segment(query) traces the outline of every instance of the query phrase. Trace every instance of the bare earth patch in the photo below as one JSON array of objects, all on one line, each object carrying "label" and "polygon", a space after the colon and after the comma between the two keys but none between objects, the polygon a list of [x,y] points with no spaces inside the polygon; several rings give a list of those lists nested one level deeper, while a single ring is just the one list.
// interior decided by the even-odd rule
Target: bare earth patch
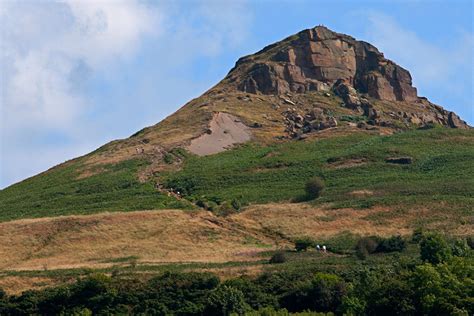
[{"label": "bare earth patch", "polygon": [[209,133],[206,133],[192,140],[188,150],[195,154],[202,156],[213,154],[223,151],[235,144],[243,143],[251,139],[251,135],[247,126],[234,116],[226,113],[218,112],[213,117],[209,126]]},{"label": "bare earth patch", "polygon": [[356,167],[364,165],[367,163],[367,160],[363,158],[358,158],[360,159],[351,159],[339,161],[334,162],[328,165],[329,168],[334,169],[340,169]]},{"label": "bare earth patch", "polygon": [[374,194],[374,192],[370,190],[356,190],[349,193],[351,196],[358,197],[366,197],[373,196]]}]

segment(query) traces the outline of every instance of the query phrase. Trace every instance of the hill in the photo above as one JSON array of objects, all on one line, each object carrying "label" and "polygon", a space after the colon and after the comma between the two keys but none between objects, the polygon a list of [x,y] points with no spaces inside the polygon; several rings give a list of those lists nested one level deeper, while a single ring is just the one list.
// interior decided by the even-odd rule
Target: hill
[{"label": "hill", "polygon": [[[263,169],[258,163],[282,165],[280,169],[273,167],[263,167],[283,177],[289,172],[300,172],[300,179],[279,184],[281,191],[268,182],[273,198],[248,196],[248,188],[242,199],[249,202],[289,199],[300,190],[305,177],[321,173],[329,159],[358,159],[366,165],[363,169],[376,162],[386,166],[382,161],[389,156],[406,154],[421,155],[423,146],[429,148],[433,139],[439,137],[446,143],[439,148],[439,155],[446,154],[445,147],[452,143],[449,137],[459,137],[468,144],[472,143],[471,130],[458,116],[416,95],[409,72],[387,59],[372,45],[319,26],[301,32],[265,48],[256,54],[241,58],[223,80],[199,98],[192,100],[171,116],[154,126],[143,129],[127,139],[114,141],[85,156],[67,162],[39,175],[0,191],[0,218],[10,219],[121,210],[123,211],[166,208],[191,208],[190,204],[171,193],[172,173],[181,169],[188,170],[199,156],[217,153],[240,143],[246,143],[264,153],[276,149],[302,151],[286,158],[251,157],[259,161],[253,167]],[[421,132],[393,137],[393,145],[380,145],[391,141],[391,137],[382,137],[419,128],[438,127],[469,129],[465,132],[434,132]],[[239,179],[228,170],[228,182],[218,184],[236,191],[235,181],[265,182],[269,178]],[[464,170],[471,153],[462,151],[459,157],[450,157],[450,167]],[[330,182],[347,182],[346,178],[333,169]],[[316,164],[312,171],[300,167],[294,159]],[[355,189],[368,189],[357,186],[366,176],[351,177]],[[308,152],[324,147],[315,160]],[[213,170],[206,170],[206,176],[199,181],[207,180]],[[398,145],[397,140],[405,137],[406,141]],[[413,144],[423,141],[418,150]],[[295,144],[294,140],[303,140],[303,144]],[[418,174],[411,174],[422,181]],[[352,148],[354,141],[360,144]],[[201,192],[210,195],[216,192]]]},{"label": "hill", "polygon": [[[284,273],[321,272],[357,274],[352,266],[390,266],[398,257],[384,254],[361,261],[355,257],[355,246],[367,236],[388,237],[399,234],[406,238],[416,229],[441,232],[453,239],[470,237],[474,228],[474,131],[456,115],[418,95],[409,72],[388,59],[372,45],[319,26],[298,33],[241,59],[221,82],[156,125],[142,129],[127,139],[113,141],[84,156],[73,159],[0,191],[0,285],[13,294],[28,289],[66,283],[93,272],[148,278],[165,271],[210,271],[224,278],[246,275],[254,276],[280,268],[268,264],[268,259],[279,251],[286,251],[290,262],[281,268]],[[288,251],[299,238],[311,238],[331,249],[327,257],[312,253],[301,254]],[[323,194],[318,199],[308,200],[303,189],[311,177],[320,177],[325,183]],[[401,256],[419,264],[418,245],[413,245]]]}]

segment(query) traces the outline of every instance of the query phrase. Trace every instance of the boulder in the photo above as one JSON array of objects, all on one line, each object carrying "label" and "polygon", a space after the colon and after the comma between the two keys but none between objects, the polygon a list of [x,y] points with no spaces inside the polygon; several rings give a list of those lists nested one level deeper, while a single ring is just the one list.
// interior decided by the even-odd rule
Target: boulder
[{"label": "boulder", "polygon": [[469,128],[465,121],[461,120],[458,115],[457,115],[453,112],[449,112],[448,117],[448,123],[450,127],[455,128],[460,128],[465,129]]},{"label": "boulder", "polygon": [[358,107],[362,105],[362,104],[361,100],[360,100],[356,90],[351,86],[342,80],[339,80],[334,84],[333,89],[336,95],[340,96],[343,100],[346,107],[353,109],[357,109]]}]

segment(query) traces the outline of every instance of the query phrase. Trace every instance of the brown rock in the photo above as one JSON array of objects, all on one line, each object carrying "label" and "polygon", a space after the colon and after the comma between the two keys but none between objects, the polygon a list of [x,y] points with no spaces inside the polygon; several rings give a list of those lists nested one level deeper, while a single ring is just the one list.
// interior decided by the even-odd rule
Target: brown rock
[{"label": "brown rock", "polygon": [[357,94],[357,91],[351,86],[345,82],[341,80],[338,80],[334,85],[333,89],[336,94],[342,98],[344,102],[346,107],[353,109],[357,109],[362,104]]},{"label": "brown rock", "polygon": [[[228,76],[237,83],[240,90],[252,93],[275,94],[282,94],[289,91],[300,93],[313,90],[322,91],[340,79],[346,81],[348,86],[382,100],[416,101],[417,97],[416,89],[412,85],[412,80],[408,71],[388,60],[373,46],[365,42],[359,41],[347,35],[336,33],[322,26],[300,32],[296,35],[276,44],[268,46],[257,54],[241,58]],[[356,99],[352,98],[351,102],[357,103]]]},{"label": "brown rock", "polygon": [[458,115],[457,115],[453,112],[449,112],[448,117],[448,123],[450,127],[455,128],[468,129],[469,127],[466,123],[466,122],[460,119]]}]

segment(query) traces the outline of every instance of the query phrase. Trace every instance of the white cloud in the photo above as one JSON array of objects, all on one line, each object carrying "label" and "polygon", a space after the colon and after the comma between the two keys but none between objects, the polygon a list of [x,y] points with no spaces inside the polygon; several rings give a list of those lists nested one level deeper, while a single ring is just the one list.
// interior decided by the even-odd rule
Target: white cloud
[{"label": "white cloud", "polygon": [[[90,77],[99,78],[103,81],[113,81],[118,69],[129,62],[133,63],[145,45],[156,50],[156,62],[162,73],[158,81],[168,80],[175,66],[192,62],[197,57],[217,56],[224,50],[237,45],[246,38],[251,16],[243,2],[226,3],[219,1],[205,3],[191,2],[152,2],[137,0],[114,0],[0,1],[0,86],[1,90],[0,107],[0,187],[34,174],[56,164],[90,150],[108,139],[103,135],[109,132],[103,128],[104,122],[88,119],[86,114],[104,110],[85,87]],[[186,86],[190,79],[172,76],[177,86]],[[160,89],[155,84],[146,83],[147,89]],[[125,120],[115,122],[127,130]]]},{"label": "white cloud", "polygon": [[3,2],[0,19],[3,28],[2,49],[4,55],[1,62],[4,79],[3,113],[8,127],[17,129],[25,126],[66,127],[75,119],[87,102],[83,96],[74,93],[75,82],[73,74],[81,64],[93,70],[100,69],[104,64],[113,63],[118,59],[130,56],[137,47],[141,38],[145,35],[154,33],[160,29],[158,12],[150,9],[136,1],[75,1],[70,0],[58,2]]},{"label": "white cloud", "polygon": [[[145,36],[157,36],[162,28],[160,12],[155,8],[149,7],[138,1],[83,1],[66,0],[62,1],[0,1],[1,50],[0,67],[0,84],[2,89],[0,115],[0,179],[2,184],[17,180],[61,161],[78,153],[76,148],[90,148],[91,144],[97,145],[95,140],[82,138],[89,132],[79,130],[87,123],[81,120],[81,116],[91,104],[88,96],[81,93],[81,81],[86,80],[89,73],[102,71],[110,65],[133,56]],[[47,139],[52,133],[71,139],[71,143],[63,146],[59,149],[55,146],[49,146]],[[33,157],[32,153],[41,153],[40,157]]]}]

